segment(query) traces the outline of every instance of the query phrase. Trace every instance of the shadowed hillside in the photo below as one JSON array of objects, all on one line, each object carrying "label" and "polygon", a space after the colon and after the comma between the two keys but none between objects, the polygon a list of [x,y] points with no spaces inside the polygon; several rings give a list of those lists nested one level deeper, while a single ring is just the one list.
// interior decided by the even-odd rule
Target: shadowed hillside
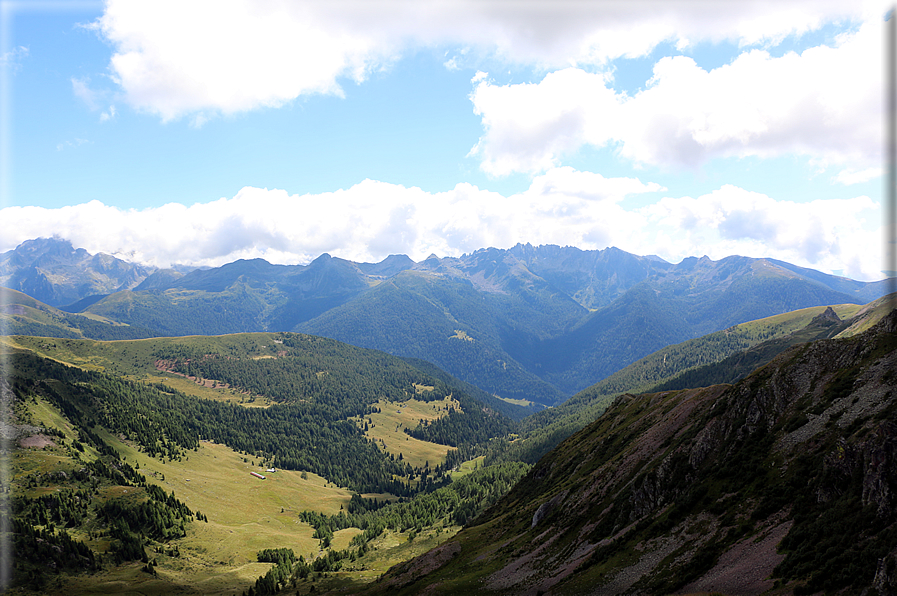
[{"label": "shadowed hillside", "polygon": [[897,313],[892,313],[868,331],[848,339],[822,340],[794,347],[734,385],[620,397],[604,415],[543,458],[506,497],[451,540],[423,556],[395,567],[368,592],[393,594],[485,592],[504,594],[659,594],[709,592],[755,594],[775,588],[796,594],[839,591],[858,594],[872,586],[881,593],[893,593],[897,585],[890,571],[897,562],[897,501],[893,498],[897,487]]}]

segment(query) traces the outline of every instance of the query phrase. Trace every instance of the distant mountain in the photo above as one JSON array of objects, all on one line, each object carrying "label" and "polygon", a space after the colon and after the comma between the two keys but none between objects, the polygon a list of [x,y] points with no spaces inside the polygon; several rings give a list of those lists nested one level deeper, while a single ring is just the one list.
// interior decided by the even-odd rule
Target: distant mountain
[{"label": "distant mountain", "polygon": [[540,411],[523,421],[519,437],[511,443],[497,442],[491,446],[486,462],[520,461],[534,463],[551,449],[598,417],[620,394],[651,392],[701,387],[723,383],[734,383],[786,350],[800,343],[826,338],[844,338],[859,334],[878,322],[897,305],[897,295],[889,295],[864,306],[845,304],[826,307],[812,307],[744,323],[713,333],[665,347],[635,362],[576,394],[559,406]]},{"label": "distant mountain", "polygon": [[897,311],[853,338],[815,341],[794,347],[734,385],[621,397],[598,419],[545,456],[505,497],[444,544],[410,561],[397,565],[364,592],[368,594],[678,594],[706,593],[749,594],[895,593],[897,514],[897,376]]},{"label": "distant mountain", "polygon": [[[427,271],[411,270],[399,274],[341,306],[297,327],[297,331],[330,337],[360,346],[379,349],[398,355],[428,360],[459,378],[471,382],[487,392],[511,399],[525,399],[551,405],[564,399],[563,393],[525,368],[503,349],[501,336],[520,301],[519,295],[494,295],[479,291],[467,278],[451,275],[435,275]],[[572,308],[582,310],[575,303]]]},{"label": "distant mountain", "polygon": [[59,307],[74,303],[89,296],[107,294],[133,288],[139,284],[153,272],[154,268],[130,263],[106,254],[92,255],[82,248],[75,249],[70,242],[56,238],[40,238],[24,242],[15,249],[0,255],[0,286],[17,290],[52,306]]},{"label": "distant mountain", "polygon": [[0,332],[6,335],[24,335],[44,337],[71,338],[86,338],[106,340],[140,339],[160,336],[158,331],[136,326],[118,323],[102,317],[72,314],[45,304],[23,293],[6,288],[0,288]]},{"label": "distant mountain", "polygon": [[[307,265],[273,265],[261,259],[243,260],[206,270],[132,270],[132,277],[121,280],[118,291],[92,286],[76,291],[75,274],[96,277],[89,255],[57,240],[29,241],[5,256],[5,263],[40,262],[43,282],[27,286],[55,296],[72,295],[69,309],[169,335],[218,334],[254,331],[295,331],[321,335],[407,357],[422,358],[500,398],[552,405],[664,347],[748,321],[812,306],[868,302],[884,293],[886,284],[858,282],[771,260],[732,256],[716,262],[704,256],[672,264],[655,256],[641,257],[613,248],[589,252],[571,247],[518,245],[508,250],[487,248],[459,257],[430,257],[417,264],[404,255],[393,255],[378,263],[356,263],[324,254]],[[69,256],[25,259],[46,244],[45,253]]]},{"label": "distant mountain", "polygon": [[276,331],[291,330],[300,323],[339,306],[370,287],[376,280],[362,272],[357,264],[323,254],[308,265],[273,265],[261,259],[239,260],[217,268],[193,271],[181,276],[169,271],[158,272],[132,291],[113,294],[86,308],[87,312],[156,329],[166,335],[218,334],[257,331]]},{"label": "distant mountain", "polygon": [[[486,249],[458,258],[428,258],[413,269],[389,280],[395,285],[361,293],[346,304],[298,326],[295,330],[333,337],[351,343],[430,360],[458,376],[502,397],[525,398],[549,405],[560,402],[542,389],[546,383],[564,395],[572,394],[663,347],[748,321],[811,306],[862,302],[857,296],[884,291],[884,284],[868,284],[818,273],[812,276],[781,267],[765,259],[730,257],[719,261],[692,258],[674,266],[654,258],[638,257],[613,248],[602,251],[584,251],[568,247],[519,245],[509,250]],[[468,343],[463,350],[449,339],[463,330]],[[520,370],[540,380],[536,384]]]}]

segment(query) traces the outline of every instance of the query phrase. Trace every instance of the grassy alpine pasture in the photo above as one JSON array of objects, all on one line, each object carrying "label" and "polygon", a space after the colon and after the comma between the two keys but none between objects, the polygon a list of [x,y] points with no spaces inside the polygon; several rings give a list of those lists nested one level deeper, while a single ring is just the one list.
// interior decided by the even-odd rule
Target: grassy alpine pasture
[{"label": "grassy alpine pasture", "polygon": [[[269,398],[249,395],[232,387],[206,379],[199,382],[192,378],[158,369],[152,354],[161,345],[168,345],[172,342],[190,346],[203,345],[210,349],[238,345],[256,358],[276,356],[259,353],[277,349],[271,334],[256,333],[214,338],[198,337],[176,338],[158,338],[143,340],[104,341],[17,336],[13,338],[0,338],[6,345],[30,350],[39,355],[85,369],[120,375],[127,378],[152,384],[161,383],[189,395],[204,399],[235,403],[248,407],[268,407],[273,403]],[[210,343],[210,339],[221,341]]]},{"label": "grassy alpine pasture", "polygon": [[[155,578],[141,571],[142,563],[126,564],[93,574],[66,576],[58,590],[71,594],[171,594],[172,585],[190,586],[195,593],[218,594],[239,594],[269,570],[272,564],[256,562],[256,552],[268,548],[291,548],[298,555],[314,559],[319,553],[319,541],[312,538],[313,528],[298,520],[296,512],[307,509],[334,515],[350,501],[351,493],[313,474],[288,471],[267,472],[258,459],[238,453],[222,445],[204,442],[183,461],[161,461],[150,457],[108,432],[98,429],[98,434],[149,481],[171,492],[195,512],[201,512],[209,518],[209,522],[195,521],[187,526],[187,537],[170,541],[165,547],[168,551],[177,549],[179,556],[147,551],[158,563]],[[91,446],[77,456],[72,444],[78,435],[70,423],[51,405],[40,399],[25,404],[18,421],[61,430],[65,437],[50,436],[54,443],[42,448],[18,448],[11,463],[14,485],[31,498],[59,489],[44,487],[25,489],[25,478],[39,474],[77,469],[85,461],[97,457]],[[142,494],[143,488],[117,487],[100,493],[100,499]],[[83,540],[94,549],[104,550],[103,539],[90,540],[79,532],[71,531],[73,538]],[[357,531],[349,529],[340,533],[335,543],[347,545]],[[252,470],[266,476],[265,481],[251,476]]]},{"label": "grassy alpine pasture", "polygon": [[452,479],[455,480],[459,479],[478,469],[485,467],[485,456],[479,456],[475,458],[464,462],[454,471],[451,474]]},{"label": "grassy alpine pasture", "polygon": [[[334,515],[347,506],[352,494],[313,474],[288,471],[267,472],[268,463],[220,445],[204,441],[180,462],[151,458],[126,441],[99,428],[97,433],[150,482],[160,486],[194,510],[208,516],[209,522],[195,521],[188,525],[186,537],[169,541],[158,553],[148,546],[147,553],[157,561],[155,578],[141,570],[142,563],[127,563],[87,574],[58,576],[49,587],[52,592],[72,594],[138,594],[150,596],[169,594],[174,590],[188,594],[240,594],[271,568],[271,563],[256,563],[256,552],[269,548],[290,548],[310,561],[322,554],[319,540],[312,538],[313,528],[297,520],[297,512],[306,509]],[[458,526],[426,528],[418,534],[388,531],[372,542],[369,552],[339,571],[317,574],[312,580],[299,584],[299,594],[309,593],[316,584],[318,591],[365,585],[395,565],[432,548],[457,533]],[[78,432],[54,406],[39,398],[26,403],[19,416],[19,422],[61,430],[65,437],[52,437],[56,443],[40,448],[18,448],[12,465],[17,487],[24,485],[23,479],[39,473],[73,470],[97,456],[89,445],[78,455],[73,446]],[[402,405],[406,423],[428,415],[435,418],[440,407],[452,407],[452,400],[430,404],[410,400]],[[143,488],[115,487],[100,492],[99,498],[142,498]],[[334,533],[331,549],[344,550],[361,530],[351,528]],[[109,545],[108,537],[90,540],[85,532],[70,531],[71,535],[102,553]],[[34,488],[25,492],[32,498],[57,488]],[[267,477],[264,481],[249,474],[255,471]],[[416,453],[408,457],[425,457],[424,452]],[[390,421],[400,420],[395,413],[390,415]],[[424,442],[411,439],[407,444]],[[468,473],[475,465],[466,465]]]},{"label": "grassy alpine pasture", "polygon": [[[782,336],[807,326],[813,318],[826,310],[827,306],[816,306],[797,310],[740,324],[734,327],[731,331],[738,333],[750,339],[755,339],[760,337],[769,338]],[[850,304],[841,304],[830,306],[842,321],[855,316],[863,307],[862,305]]]},{"label": "grassy alpine pasture", "polygon": [[[428,528],[411,539],[413,533],[387,531],[371,543],[371,549],[366,555],[347,565],[340,571],[323,573],[298,584],[294,593],[292,588],[284,593],[302,595],[321,593],[333,594],[346,593],[350,594],[365,589],[372,582],[388,571],[393,566],[423,554],[441,544],[459,532],[461,526],[451,526],[444,528]],[[351,528],[340,532],[350,532]]]},{"label": "grassy alpine pasture", "polygon": [[443,462],[449,450],[455,448],[419,440],[406,434],[403,429],[416,427],[421,420],[434,420],[446,414],[450,408],[460,410],[460,404],[449,396],[442,400],[427,402],[411,399],[401,402],[389,402],[381,400],[374,405],[381,411],[354,420],[362,428],[367,421],[368,429],[364,434],[369,438],[375,440],[379,447],[397,458],[401,454],[404,461],[415,467],[422,467],[428,462],[433,467]]},{"label": "grassy alpine pasture", "polygon": [[[267,407],[275,403],[265,396],[252,396],[209,378],[198,384],[193,378],[157,369],[153,355],[159,347],[173,344],[205,349],[211,352],[247,355],[255,359],[276,358],[282,347],[273,333],[249,333],[211,337],[201,336],[139,340],[105,341],[65,339],[21,336],[0,339],[11,347],[27,349],[39,355],[86,369],[123,375],[127,378],[152,384],[161,383],[189,395],[204,399],[240,404],[245,407]],[[447,398],[441,401],[427,402],[410,399],[400,403],[393,403],[382,400],[375,405],[382,411],[367,417],[372,421],[366,436],[377,441],[380,448],[397,457],[401,454],[412,466],[421,467],[428,461],[431,467],[443,462],[450,447],[409,437],[401,429],[414,427],[422,420],[433,420],[446,414],[450,407],[460,411],[462,406],[455,400]],[[418,393],[433,389],[433,386],[415,385]],[[363,420],[357,419],[358,423],[363,427]]]},{"label": "grassy alpine pasture", "polygon": [[501,400],[508,403],[525,407],[528,407],[536,403],[525,399],[516,399],[501,397],[496,396]]},{"label": "grassy alpine pasture", "polygon": [[[184,537],[148,539],[144,551],[154,565],[145,569],[142,562],[113,563],[121,540],[109,533],[111,525],[100,517],[100,509],[113,499],[135,508],[151,498],[153,490],[123,481],[118,485],[104,480],[90,495],[90,514],[67,530],[71,538],[83,542],[102,559],[100,571],[54,575],[42,593],[95,594],[241,594],[270,570],[273,564],[256,562],[259,550],[287,548],[311,562],[333,552],[355,549],[352,540],[362,531],[356,527],[334,531],[327,551],[321,550],[326,542],[313,537],[315,529],[298,518],[301,510],[334,516],[349,506],[352,492],[308,471],[266,471],[278,461],[205,440],[174,454],[150,456],[139,444],[98,426],[105,423],[99,416],[87,430],[114,449],[124,463],[191,509],[195,519],[184,522]],[[215,353],[219,359],[268,360],[285,356],[288,348],[305,351],[304,345],[290,347],[288,337],[261,333],[214,337],[161,338],[149,340],[100,341],[19,336],[0,338],[0,349],[29,351],[57,362],[142,383],[167,386],[195,397],[259,408],[273,405],[267,396],[251,396],[216,379],[197,380],[167,371],[162,359]],[[371,404],[376,411],[351,419],[380,449],[418,469],[443,463],[451,447],[413,438],[402,431],[447,415],[450,411],[461,412],[464,396],[453,397],[439,381],[413,371],[406,373],[405,400],[384,388],[383,398]],[[100,455],[40,389],[27,397],[18,423],[49,428],[30,448],[17,448],[13,466],[18,494],[33,499],[52,492],[84,486],[73,474]],[[371,581],[394,565],[431,548],[459,531],[450,516],[431,526],[388,528],[352,558],[344,560],[339,571],[316,572],[299,586],[300,594],[314,586],[360,585]],[[337,361],[343,347],[325,343],[326,357],[312,375],[343,374]],[[69,396],[65,376],[34,379],[35,387],[56,387]],[[66,471],[69,480],[46,478],[48,472]],[[392,494],[364,495],[394,501]],[[329,340],[301,339],[318,344]],[[370,372],[352,373],[365,379]],[[448,396],[427,402],[425,398]]]},{"label": "grassy alpine pasture", "polygon": [[[98,426],[91,429],[151,484],[156,484],[209,521],[196,519],[186,525],[186,536],[163,543],[149,542],[145,553],[156,563],[154,576],[143,570],[143,563],[104,564],[102,570],[83,574],[63,574],[49,590],[54,593],[85,594],[168,594],[174,591],[202,594],[240,594],[273,566],[256,560],[256,554],[263,549],[287,548],[311,561],[324,554],[311,526],[299,520],[297,513],[305,510],[333,515],[348,506],[352,493],[310,472],[267,470],[274,462],[205,440],[194,450],[187,450],[179,460],[151,457],[131,442]],[[276,358],[281,349],[272,334],[248,334],[236,336],[104,341],[30,337],[3,337],[3,349],[22,349],[79,368],[119,375],[138,382],[163,384],[195,397],[240,403],[245,407],[266,407],[269,399],[257,396],[251,403],[247,395],[208,378],[202,382],[158,369],[155,354],[163,344],[178,343],[209,352],[255,358]],[[58,430],[61,435],[50,432],[35,440],[35,447],[17,449],[13,462],[14,480],[20,494],[32,499],[65,488],[65,482],[41,480],[43,473],[63,471],[69,475],[100,455],[79,437],[78,429],[43,397],[34,396],[20,409],[18,423]],[[380,448],[415,467],[442,464],[450,447],[411,438],[402,430],[462,408],[455,398],[427,402],[416,399],[377,402],[377,413],[355,419],[357,425],[368,424],[368,438],[376,440]],[[444,539],[458,531],[441,527],[422,531],[411,543],[405,534],[387,531],[375,540],[369,553],[336,572],[316,575],[351,582],[368,582],[412,553],[419,554],[431,540]],[[96,521],[85,526],[69,528],[70,535],[101,555],[116,545]],[[91,498],[91,508],[116,498],[138,503],[148,498],[143,487],[102,486]],[[345,550],[360,530],[352,527],[334,533],[330,550]],[[433,390],[434,386],[417,383],[414,390],[421,395]],[[267,476],[264,480],[251,476],[251,471]],[[393,500],[392,495],[379,494],[376,498]]]},{"label": "grassy alpine pasture", "polygon": [[155,366],[155,354],[161,347],[174,346],[184,346],[192,349],[228,355],[248,357],[276,356],[281,350],[274,333],[244,333],[231,335],[211,336],[166,337],[137,340],[106,341],[19,336],[15,337],[13,344],[32,351],[39,355],[92,370],[99,370],[113,374],[137,377],[144,375],[160,375]]},{"label": "grassy alpine pasture", "polygon": [[172,373],[164,372],[159,372],[155,375],[146,375],[136,379],[151,383],[161,383],[183,393],[204,399],[233,403],[248,407],[267,407],[273,404],[272,400],[262,397],[252,397],[231,387],[218,386],[210,387],[208,379],[202,385],[192,379]]}]

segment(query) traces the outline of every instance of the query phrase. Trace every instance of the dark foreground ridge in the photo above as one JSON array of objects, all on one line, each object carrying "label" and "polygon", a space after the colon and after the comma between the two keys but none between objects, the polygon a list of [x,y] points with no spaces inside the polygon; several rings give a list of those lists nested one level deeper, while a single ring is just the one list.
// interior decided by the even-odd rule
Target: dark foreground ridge
[{"label": "dark foreground ridge", "polygon": [[734,385],[620,397],[605,414],[544,457],[511,492],[451,540],[424,555],[396,566],[365,593],[377,594],[681,594],[694,593],[755,594],[872,593],[897,593],[897,396],[897,311],[867,331],[850,339],[822,340],[794,347]]}]

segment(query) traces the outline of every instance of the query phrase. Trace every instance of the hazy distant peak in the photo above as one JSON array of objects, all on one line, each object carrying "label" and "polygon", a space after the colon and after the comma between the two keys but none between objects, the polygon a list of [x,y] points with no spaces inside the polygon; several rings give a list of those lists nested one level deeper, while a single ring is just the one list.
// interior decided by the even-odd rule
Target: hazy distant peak
[{"label": "hazy distant peak", "polygon": [[393,254],[388,256],[378,263],[361,263],[357,264],[359,269],[368,275],[377,276],[390,277],[415,266],[415,262],[409,257],[403,254]]}]

